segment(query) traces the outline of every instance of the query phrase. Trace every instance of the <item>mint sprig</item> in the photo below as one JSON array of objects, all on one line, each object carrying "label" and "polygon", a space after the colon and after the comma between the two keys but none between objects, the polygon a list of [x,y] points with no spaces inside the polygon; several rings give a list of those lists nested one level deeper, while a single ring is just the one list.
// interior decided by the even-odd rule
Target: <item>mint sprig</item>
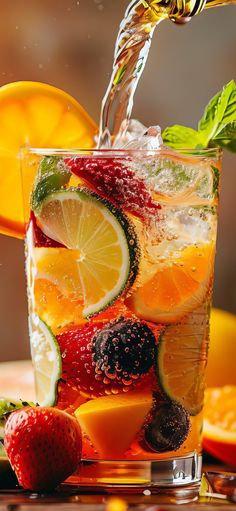
[{"label": "mint sprig", "polygon": [[164,144],[176,149],[187,148],[196,149],[219,146],[227,149],[232,152],[236,153],[236,85],[233,79],[229,83],[224,86],[222,90],[213,97],[205,108],[204,113],[198,124],[198,130],[178,125],[166,128],[162,135]]}]

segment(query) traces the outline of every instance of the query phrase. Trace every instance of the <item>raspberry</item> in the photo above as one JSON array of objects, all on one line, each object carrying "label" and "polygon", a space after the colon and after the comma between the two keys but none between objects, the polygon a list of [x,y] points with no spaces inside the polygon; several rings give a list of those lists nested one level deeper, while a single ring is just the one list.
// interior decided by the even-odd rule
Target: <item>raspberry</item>
[{"label": "raspberry", "polygon": [[58,242],[53,240],[44,234],[37,224],[36,218],[33,212],[34,211],[31,211],[30,216],[30,222],[29,226],[32,223],[34,239],[34,243],[35,247],[45,247],[49,248],[62,247],[64,248],[64,246]]},{"label": "raspberry", "polygon": [[128,167],[129,159],[127,158],[127,166],[117,158],[85,158],[78,157],[65,160],[67,164],[70,168],[71,172],[85,180],[89,185],[93,186],[97,193],[110,200],[114,205],[125,209],[134,215],[142,218],[156,214],[157,210],[160,209],[160,205],[154,202],[146,186],[145,180],[135,174],[134,170]]},{"label": "raspberry", "polygon": [[[102,340],[110,332],[109,341],[115,340],[115,336],[119,335],[117,330],[114,336],[114,322],[106,324],[100,322],[95,324],[88,324],[82,327],[75,327],[56,336],[60,348],[62,360],[62,379],[67,384],[74,388],[78,389],[87,396],[94,397],[131,390],[137,387],[150,387],[153,383],[154,378],[153,372],[149,371],[154,361],[155,343],[155,339],[154,335],[148,328],[149,341],[145,344],[146,348],[149,352],[145,352],[144,346],[140,345],[141,337],[141,331],[139,326],[139,332],[133,329],[133,334],[137,336],[136,340],[131,338],[133,347],[128,347],[128,352],[125,351],[125,346],[119,358],[123,363],[123,371],[119,372],[119,367],[117,363],[117,354],[112,370],[108,370],[107,362],[107,352],[110,347],[106,345],[104,353],[100,352]],[[121,338],[114,346],[114,350],[109,352],[111,356],[117,351],[116,346],[119,348],[119,341],[123,342]],[[122,320],[123,329],[127,327],[129,333],[129,326],[131,322]],[[142,334],[145,338],[146,331]],[[140,355],[137,354],[138,350],[140,350]],[[137,361],[139,367],[135,366]]]}]

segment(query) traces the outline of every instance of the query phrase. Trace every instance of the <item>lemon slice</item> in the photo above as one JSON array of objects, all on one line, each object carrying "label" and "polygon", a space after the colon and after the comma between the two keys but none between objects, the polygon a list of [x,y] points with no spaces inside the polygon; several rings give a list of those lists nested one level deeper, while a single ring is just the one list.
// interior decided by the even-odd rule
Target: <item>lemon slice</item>
[{"label": "lemon slice", "polygon": [[37,272],[36,279],[46,279],[56,285],[64,296],[72,300],[83,301],[83,316],[88,317],[102,310],[112,303],[122,292],[128,283],[133,281],[137,272],[139,254],[136,235],[133,226],[123,213],[87,190],[70,188],[52,193],[42,201],[38,218],[39,226],[47,236],[68,248],[34,248],[34,255]]},{"label": "lemon slice", "polygon": [[[65,148],[88,147],[93,147],[95,134],[97,129],[95,124],[86,112],[75,99],[65,92],[48,84],[26,81],[9,83],[0,88],[0,232],[6,234],[22,238],[24,237],[24,218],[20,169],[19,149],[24,146],[37,147]],[[24,177],[24,187],[31,191],[34,178],[33,171]],[[29,204],[29,196],[26,200]]]},{"label": "lemon slice", "polygon": [[30,332],[31,352],[34,371],[37,401],[42,406],[54,406],[57,398],[57,385],[58,381],[61,376],[61,356],[59,347],[55,337],[50,329],[36,314],[32,314],[30,325]]},{"label": "lemon slice", "polygon": [[179,324],[168,326],[160,338],[158,349],[158,363],[159,381],[166,395],[172,400],[179,402],[191,415],[195,415],[199,413],[203,406],[205,383],[205,372],[207,360],[207,355],[209,332],[209,323],[207,305],[205,305],[187,317]]}]

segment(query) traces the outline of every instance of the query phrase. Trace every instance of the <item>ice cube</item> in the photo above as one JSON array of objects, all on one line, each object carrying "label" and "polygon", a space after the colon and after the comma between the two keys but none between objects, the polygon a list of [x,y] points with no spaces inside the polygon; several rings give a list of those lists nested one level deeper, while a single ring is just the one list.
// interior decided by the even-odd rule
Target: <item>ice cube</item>
[{"label": "ice cube", "polygon": [[[211,242],[215,243],[216,235],[216,227],[217,217],[215,209],[210,207],[172,207],[166,206],[162,208],[160,218],[151,217],[149,227],[139,233],[142,238],[142,248],[150,264],[155,264],[157,260],[165,266],[179,251],[189,246],[205,245]],[[151,267],[147,270],[151,273]]]},{"label": "ice cube", "polygon": [[147,177],[150,187],[153,191],[157,200],[164,204],[181,205],[211,205],[214,201],[214,178],[212,166],[191,157],[180,156],[173,151],[170,156],[161,154],[152,166],[148,166],[149,174]]},{"label": "ice cube", "polygon": [[142,123],[134,119],[127,121],[123,121],[119,134],[116,138],[112,146],[117,149],[124,149],[141,150],[139,149],[153,150],[158,149],[163,143],[161,135],[161,130],[159,126],[152,126],[148,128],[143,125]]}]

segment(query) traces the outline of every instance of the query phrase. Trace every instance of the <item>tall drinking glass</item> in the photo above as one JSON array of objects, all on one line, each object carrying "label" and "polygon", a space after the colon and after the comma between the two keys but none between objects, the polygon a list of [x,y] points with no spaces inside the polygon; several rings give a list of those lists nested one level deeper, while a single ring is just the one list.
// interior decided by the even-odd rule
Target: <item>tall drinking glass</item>
[{"label": "tall drinking glass", "polygon": [[38,402],[42,405],[58,407],[76,415],[83,433],[83,457],[77,473],[69,480],[73,483],[95,485],[117,484],[176,486],[200,481],[202,414],[209,334],[209,314],[211,302],[217,226],[217,216],[221,152],[217,149],[173,151],[166,148],[155,150],[59,150],[27,149],[22,152],[22,175],[27,232],[25,241],[31,348]]}]

